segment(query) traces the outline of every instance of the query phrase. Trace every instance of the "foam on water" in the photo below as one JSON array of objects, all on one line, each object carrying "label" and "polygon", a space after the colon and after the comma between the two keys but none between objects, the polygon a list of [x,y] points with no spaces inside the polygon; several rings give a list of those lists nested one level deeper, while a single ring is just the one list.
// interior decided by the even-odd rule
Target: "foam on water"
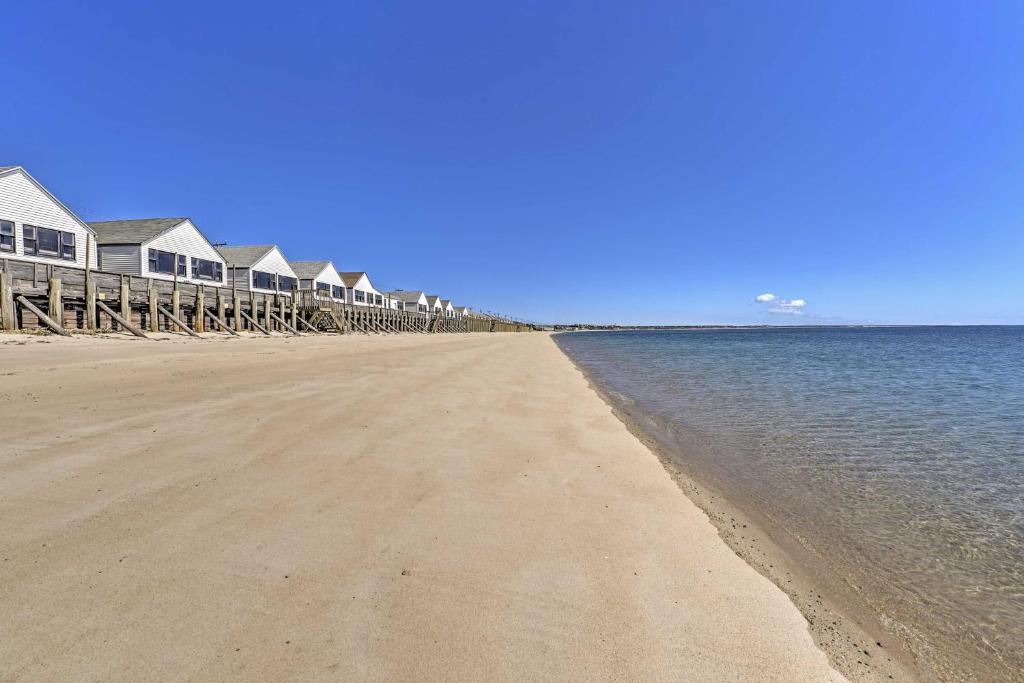
[{"label": "foam on water", "polygon": [[885,621],[897,625],[919,654],[955,677],[1012,678],[1024,671],[1024,327],[934,327],[918,328],[715,330],[585,333],[557,336],[562,347],[600,382],[682,434],[700,435],[679,457],[715,477],[730,482],[820,556],[834,560],[831,569],[859,588]]}]

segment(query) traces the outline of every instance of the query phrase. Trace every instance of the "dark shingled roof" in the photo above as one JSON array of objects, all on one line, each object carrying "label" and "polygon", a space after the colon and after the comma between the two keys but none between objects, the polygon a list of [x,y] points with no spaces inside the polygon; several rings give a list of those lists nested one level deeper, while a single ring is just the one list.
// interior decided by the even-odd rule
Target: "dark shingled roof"
[{"label": "dark shingled roof", "polygon": [[275,247],[272,245],[256,245],[252,246],[224,246],[216,247],[228,266],[248,267],[254,264]]},{"label": "dark shingled roof", "polygon": [[182,217],[175,218],[156,218],[92,222],[88,225],[95,231],[97,244],[140,244],[159,235],[189,219]]},{"label": "dark shingled roof", "polygon": [[312,279],[319,275],[323,270],[332,263],[329,261],[289,261],[289,265],[300,279]]},{"label": "dark shingled roof", "polygon": [[17,168],[16,166],[0,166],[0,173]]},{"label": "dark shingled roof", "polygon": [[412,291],[398,290],[387,293],[391,298],[406,302],[418,302],[423,293],[420,291]]},{"label": "dark shingled roof", "polygon": [[354,287],[360,278],[367,274],[363,271],[357,272],[339,272],[339,275],[343,281],[346,287],[350,288]]}]

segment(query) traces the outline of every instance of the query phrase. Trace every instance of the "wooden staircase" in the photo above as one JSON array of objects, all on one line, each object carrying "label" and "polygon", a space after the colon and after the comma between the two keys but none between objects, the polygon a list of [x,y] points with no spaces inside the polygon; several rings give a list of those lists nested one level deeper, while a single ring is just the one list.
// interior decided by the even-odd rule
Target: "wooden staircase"
[{"label": "wooden staircase", "polygon": [[322,308],[313,312],[308,322],[320,332],[331,332],[339,334],[344,334],[344,327],[330,308]]}]

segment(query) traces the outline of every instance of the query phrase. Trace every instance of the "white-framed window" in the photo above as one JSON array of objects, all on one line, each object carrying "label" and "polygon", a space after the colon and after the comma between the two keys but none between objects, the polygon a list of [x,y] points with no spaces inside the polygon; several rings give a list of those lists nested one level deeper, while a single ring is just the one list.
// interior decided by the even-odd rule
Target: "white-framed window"
[{"label": "white-framed window", "polygon": [[221,263],[213,261],[192,257],[191,261],[192,277],[196,279],[213,281],[218,282],[223,282],[223,267]]},{"label": "white-framed window", "polygon": [[23,225],[23,247],[26,255],[43,256],[72,261],[76,261],[76,241],[74,233],[29,225]]},{"label": "white-framed window", "polygon": [[186,277],[186,259],[184,255],[177,254],[152,248],[148,248],[148,267],[150,272],[163,274],[174,275],[176,271],[179,277]]},{"label": "white-framed window", "polygon": [[0,220],[0,252],[15,252],[15,226],[14,221]]},{"label": "white-framed window", "polygon": [[354,300],[358,302],[366,302],[366,293],[361,290],[356,289],[354,292]]}]

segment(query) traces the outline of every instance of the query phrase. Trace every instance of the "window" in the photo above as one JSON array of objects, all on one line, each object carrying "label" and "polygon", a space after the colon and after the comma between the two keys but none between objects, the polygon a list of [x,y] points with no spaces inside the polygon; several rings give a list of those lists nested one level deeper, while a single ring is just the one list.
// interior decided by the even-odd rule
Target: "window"
[{"label": "window", "polygon": [[317,281],[316,284],[316,288],[317,292],[323,292],[329,294],[331,290],[331,285],[328,283],[324,283]]},{"label": "window", "polygon": [[219,282],[223,281],[222,263],[192,257],[191,261],[192,277],[196,279],[206,280]]},{"label": "window", "polygon": [[76,241],[73,233],[28,225],[23,225],[23,243],[25,254],[30,255],[47,256],[72,261],[76,260]]},{"label": "window", "polygon": [[381,306],[383,302],[383,300],[382,295],[378,294],[376,295],[375,296],[375,303],[377,306]]},{"label": "window", "polygon": [[365,294],[362,290],[354,290],[354,300],[357,302],[366,302]]},{"label": "window", "polygon": [[267,289],[271,290],[275,289],[276,283],[276,276],[270,273],[259,271],[252,271],[252,288]]},{"label": "window", "polygon": [[158,273],[174,275],[176,271],[178,275],[183,277],[186,275],[185,266],[186,261],[184,255],[178,255],[174,253],[150,248],[148,251],[148,265],[150,273]]},{"label": "window", "polygon": [[332,286],[332,296],[337,299],[344,299],[344,287],[340,286]]},{"label": "window", "polygon": [[278,277],[280,291],[285,291],[289,292],[293,291],[296,287],[297,280],[291,277],[280,275]]},{"label": "window", "polygon": [[422,304],[418,304],[418,311],[421,313],[425,313],[429,310],[428,309],[427,305]]},{"label": "window", "polygon": [[0,220],[0,251],[15,252],[15,225],[12,221]]}]

